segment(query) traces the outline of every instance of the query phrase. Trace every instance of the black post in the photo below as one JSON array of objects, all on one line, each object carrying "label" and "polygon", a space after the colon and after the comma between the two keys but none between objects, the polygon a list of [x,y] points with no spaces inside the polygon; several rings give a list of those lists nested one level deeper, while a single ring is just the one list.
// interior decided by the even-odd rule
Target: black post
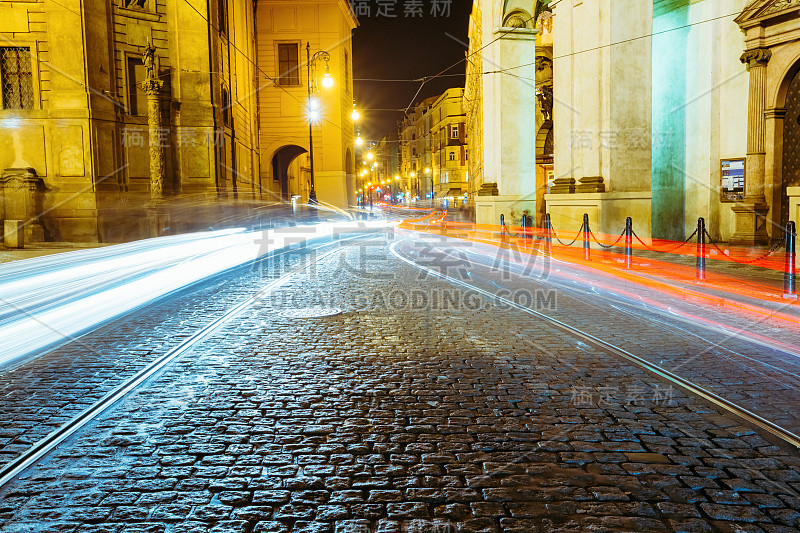
[{"label": "black post", "polygon": [[627,269],[631,269],[632,265],[632,258],[633,254],[632,245],[633,239],[632,218],[628,216],[626,220],[625,235],[625,261]]},{"label": "black post", "polygon": [[[314,160],[313,129],[313,121],[310,115],[309,117],[309,151],[310,173],[310,181],[309,204],[314,205],[318,204],[315,189]],[[311,66],[310,41],[307,44],[307,60],[308,82],[308,112],[311,113],[312,101],[312,81],[311,77],[312,73]],[[312,212],[316,215],[316,211],[312,208]]]},{"label": "black post", "polygon": [[706,279],[706,238],[705,221],[702,217],[698,219],[697,232],[696,266],[696,278],[701,281]]},{"label": "black post", "polygon": [[552,233],[551,218],[549,213],[547,213],[544,218],[544,222],[546,239],[546,252],[547,256],[552,255]]},{"label": "black post", "polygon": [[500,214],[500,233],[501,239],[504,239],[506,235],[506,231],[504,214]]},{"label": "black post", "polygon": [[784,298],[791,299],[797,298],[796,287],[795,243],[796,235],[796,231],[795,222],[790,221],[787,226],[786,233],[785,264],[784,289]]},{"label": "black post", "polygon": [[589,215],[584,213],[583,218],[583,224],[582,228],[583,234],[583,241],[584,259],[588,261],[590,258],[590,250],[589,233],[590,229],[589,224]]},{"label": "black post", "polygon": [[528,215],[523,215],[524,225],[525,238],[529,241],[532,237],[532,218]]}]

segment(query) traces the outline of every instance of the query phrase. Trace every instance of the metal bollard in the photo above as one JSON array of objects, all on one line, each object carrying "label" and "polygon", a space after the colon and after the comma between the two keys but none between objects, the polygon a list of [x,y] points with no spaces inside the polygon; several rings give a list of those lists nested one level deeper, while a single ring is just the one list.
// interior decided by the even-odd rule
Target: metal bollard
[{"label": "metal bollard", "polygon": [[590,259],[590,250],[589,233],[590,229],[589,224],[589,215],[584,213],[583,218],[583,224],[582,228],[583,234],[583,241],[584,259],[589,262]]},{"label": "metal bollard", "polygon": [[698,219],[697,230],[696,268],[696,278],[701,281],[706,280],[706,241],[705,237],[706,233],[705,226],[705,221],[702,217]]},{"label": "metal bollard", "polygon": [[797,299],[796,286],[795,242],[796,236],[796,231],[795,222],[790,221],[787,226],[786,233],[785,264],[784,287],[784,298],[789,299]]},{"label": "metal bollard", "polygon": [[534,224],[532,216],[528,215],[527,218],[527,227],[526,236],[530,241],[533,237],[533,224]]},{"label": "metal bollard", "polygon": [[632,266],[632,258],[633,254],[632,245],[633,239],[632,218],[628,216],[626,220],[625,233],[625,260],[626,268],[631,270]]},{"label": "metal bollard", "polygon": [[552,233],[551,218],[549,213],[545,215],[544,219],[545,239],[545,244],[546,246],[545,251],[548,256],[552,255]]},{"label": "metal bollard", "polygon": [[500,214],[500,233],[501,239],[504,239],[506,235],[506,231],[504,214]]}]

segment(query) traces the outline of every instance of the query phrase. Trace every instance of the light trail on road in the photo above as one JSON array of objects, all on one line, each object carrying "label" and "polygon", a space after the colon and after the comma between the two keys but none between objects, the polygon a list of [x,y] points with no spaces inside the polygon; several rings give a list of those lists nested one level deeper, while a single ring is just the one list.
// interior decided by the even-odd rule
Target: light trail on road
[{"label": "light trail on road", "polygon": [[0,367],[6,366],[45,349],[72,340],[83,332],[188,286],[285,248],[303,246],[309,242],[352,232],[377,230],[388,226],[385,222],[335,222],[260,231],[230,230],[153,239],[134,243],[22,261],[0,266]]}]

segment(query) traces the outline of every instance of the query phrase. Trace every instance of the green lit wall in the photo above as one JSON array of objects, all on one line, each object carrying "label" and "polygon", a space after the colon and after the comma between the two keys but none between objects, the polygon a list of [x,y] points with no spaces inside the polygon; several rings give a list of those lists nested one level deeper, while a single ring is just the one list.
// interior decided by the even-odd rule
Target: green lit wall
[{"label": "green lit wall", "polygon": [[682,28],[688,22],[689,0],[674,3],[668,12],[654,14],[652,48],[653,52],[652,161],[652,237],[683,241],[685,237],[686,174],[686,135],[687,109],[684,104],[687,99],[687,69],[689,28]]}]

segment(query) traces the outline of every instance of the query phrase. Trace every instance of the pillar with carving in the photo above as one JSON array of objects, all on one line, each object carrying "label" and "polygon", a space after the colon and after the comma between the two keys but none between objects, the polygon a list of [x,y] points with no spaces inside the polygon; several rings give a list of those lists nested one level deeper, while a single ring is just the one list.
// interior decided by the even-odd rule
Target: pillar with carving
[{"label": "pillar with carving", "polygon": [[153,78],[145,80],[142,84],[143,88],[147,95],[148,110],[150,176],[150,191],[152,200],[163,200],[164,178],[165,166],[163,148],[163,132],[161,120],[160,93],[163,87],[163,82]]},{"label": "pillar with carving", "polygon": [[772,53],[768,50],[759,48],[746,51],[739,59],[746,65],[750,75],[749,91],[747,138],[747,151],[744,201],[735,205],[732,209],[736,215],[736,231],[731,239],[731,243],[751,245],[767,243],[769,239],[766,229],[766,218],[769,208],[766,202],[764,191],[766,148],[765,142],[766,122],[765,114],[767,97],[767,65]]}]

